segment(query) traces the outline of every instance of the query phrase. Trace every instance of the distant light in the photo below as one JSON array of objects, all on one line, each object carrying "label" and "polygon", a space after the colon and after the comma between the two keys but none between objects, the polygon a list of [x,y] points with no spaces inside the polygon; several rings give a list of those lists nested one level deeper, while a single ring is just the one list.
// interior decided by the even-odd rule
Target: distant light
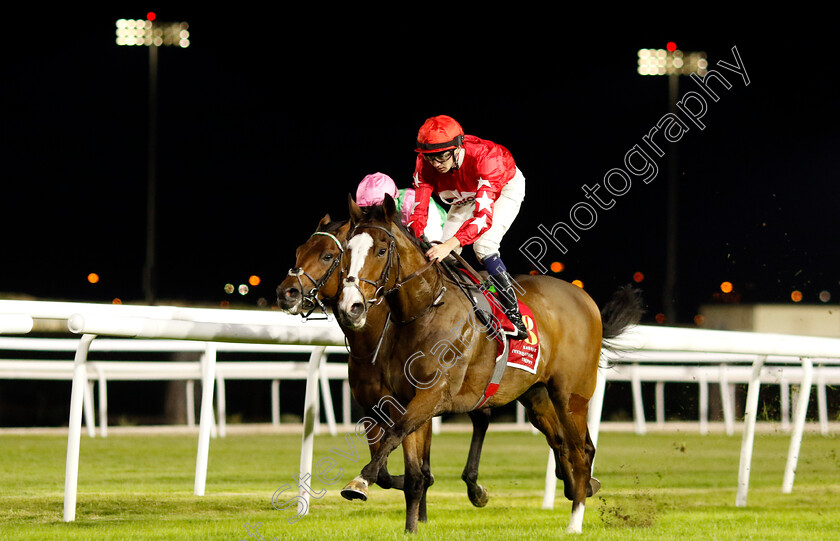
[{"label": "distant light", "polygon": [[791,294],[791,300],[793,300],[793,302],[799,302],[802,300],[803,296],[801,292],[797,290],[794,290]]},{"label": "distant light", "polygon": [[540,273],[536,270],[533,270],[533,269],[528,273],[531,275],[536,275]]},{"label": "distant light", "polygon": [[644,276],[643,273],[639,272],[635,272],[633,276],[633,280],[638,283],[642,282],[644,280]]},{"label": "distant light", "polygon": [[831,298],[831,295],[829,291],[825,290],[824,290],[819,293],[819,298],[821,302],[829,302]]},{"label": "distant light", "polygon": [[674,42],[668,42],[666,46],[666,49],[671,52],[674,52],[677,48],[676,43]]},{"label": "distant light", "polygon": [[235,289],[233,284],[229,283],[226,283],[224,287],[224,291],[228,294],[232,294],[233,293]]},{"label": "distant light", "polygon": [[571,283],[581,288],[583,288],[583,282],[580,280],[573,280]]},{"label": "distant light", "polygon": [[699,315],[695,315],[693,319],[695,324],[698,326],[703,326],[705,323],[705,316],[698,314]]},{"label": "distant light", "polygon": [[254,287],[259,285],[261,281],[260,277],[255,275],[253,275],[249,277],[248,283],[252,286],[254,286]]},{"label": "distant light", "polygon": [[664,313],[657,313],[655,317],[656,322],[660,324],[664,323],[666,321],[666,317]]},{"label": "distant light", "polygon": [[731,282],[725,281],[720,284],[720,288],[723,293],[731,293],[733,290],[733,286]]},{"label": "distant light", "polygon": [[94,284],[98,283],[100,278],[98,274],[94,273],[90,273],[87,277],[87,281],[92,284]]},{"label": "distant light", "polygon": [[156,14],[153,12],[148,12],[147,15],[147,20],[152,21],[154,21],[156,17]]},{"label": "distant light", "polygon": [[[153,24],[151,19],[144,20],[120,19],[116,21],[116,45],[127,46],[178,46],[185,49],[190,46],[189,38],[188,23],[182,22],[165,23],[161,22]],[[155,16],[152,12],[148,15]]]},{"label": "distant light", "polygon": [[244,296],[245,295],[249,292],[249,287],[245,284],[240,284],[238,288],[238,290],[239,294]]},{"label": "distant light", "polygon": [[120,298],[115,298],[112,300],[112,304],[119,305],[123,304]]},{"label": "distant light", "polygon": [[564,264],[560,262],[556,261],[551,263],[550,267],[552,271],[553,272],[558,273],[563,271],[564,269]]},{"label": "distant light", "polygon": [[[687,75],[694,72],[701,76],[707,73],[708,63],[705,52],[685,52],[676,49],[639,49],[638,54],[638,66],[637,70],[640,75]],[[675,45],[672,41],[669,45]]]}]

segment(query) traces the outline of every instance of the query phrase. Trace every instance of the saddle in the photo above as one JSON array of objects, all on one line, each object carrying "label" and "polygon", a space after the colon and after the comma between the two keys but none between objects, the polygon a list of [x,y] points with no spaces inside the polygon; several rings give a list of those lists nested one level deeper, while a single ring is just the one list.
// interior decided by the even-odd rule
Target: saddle
[{"label": "saddle", "polygon": [[475,315],[484,326],[488,335],[492,337],[503,347],[506,333],[515,332],[513,325],[504,313],[494,295],[495,291],[492,284],[488,280],[486,271],[476,272],[461,256],[457,256],[459,260],[457,265],[451,261],[445,261],[441,263],[450,278],[458,287],[472,305]]}]

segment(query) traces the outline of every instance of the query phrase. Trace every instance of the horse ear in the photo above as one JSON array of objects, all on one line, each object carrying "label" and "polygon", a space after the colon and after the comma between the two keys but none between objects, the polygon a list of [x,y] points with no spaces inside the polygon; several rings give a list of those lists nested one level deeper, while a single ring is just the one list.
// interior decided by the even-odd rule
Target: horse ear
[{"label": "horse ear", "polygon": [[320,221],[316,230],[320,231],[326,228],[326,227],[331,221],[330,215],[327,213]]},{"label": "horse ear", "polygon": [[350,218],[350,222],[355,224],[361,221],[362,215],[362,211],[360,207],[356,203],[353,199],[352,195],[348,193],[348,202]]},{"label": "horse ear", "polygon": [[385,215],[386,221],[391,222],[396,213],[396,204],[394,200],[391,195],[386,193],[383,201],[382,205]]}]

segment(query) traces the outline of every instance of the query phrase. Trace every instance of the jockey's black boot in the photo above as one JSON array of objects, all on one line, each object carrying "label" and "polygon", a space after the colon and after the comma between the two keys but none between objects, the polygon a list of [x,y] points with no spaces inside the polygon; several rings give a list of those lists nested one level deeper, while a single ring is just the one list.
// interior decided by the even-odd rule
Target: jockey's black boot
[{"label": "jockey's black boot", "polygon": [[518,340],[522,340],[528,337],[529,333],[520,313],[518,307],[516,295],[509,272],[505,271],[498,274],[488,275],[496,290],[496,295],[506,315],[516,329],[516,334],[510,336]]}]

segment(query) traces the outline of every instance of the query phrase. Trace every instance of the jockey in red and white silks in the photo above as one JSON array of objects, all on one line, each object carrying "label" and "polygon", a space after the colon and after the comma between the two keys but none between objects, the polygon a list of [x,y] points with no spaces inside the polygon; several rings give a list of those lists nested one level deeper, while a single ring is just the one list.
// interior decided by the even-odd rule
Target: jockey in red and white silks
[{"label": "jockey in red and white silks", "polygon": [[451,171],[443,174],[437,172],[429,162],[419,154],[414,175],[415,206],[408,223],[416,233],[425,229],[432,192],[437,193],[442,202],[450,206],[443,228],[442,241],[454,237],[459,241],[455,249],[460,253],[462,247],[472,244],[477,258],[481,261],[493,254],[499,254],[501,240],[517,216],[525,194],[525,179],[506,147],[468,135],[464,139],[463,152],[456,152],[458,161]]},{"label": "jockey in red and white silks", "polygon": [[419,238],[426,225],[431,194],[436,193],[442,202],[450,205],[440,243],[427,250],[427,256],[433,260],[443,260],[453,250],[459,253],[463,246],[472,244],[476,256],[488,272],[497,290],[507,294],[499,296],[509,318],[517,328],[518,336],[528,335],[519,313],[510,276],[501,260],[499,248],[503,237],[518,214],[525,192],[525,179],[507,148],[491,141],[464,134],[460,125],[450,117],[442,115],[427,120],[418,132],[414,178],[415,206],[408,224]]}]

